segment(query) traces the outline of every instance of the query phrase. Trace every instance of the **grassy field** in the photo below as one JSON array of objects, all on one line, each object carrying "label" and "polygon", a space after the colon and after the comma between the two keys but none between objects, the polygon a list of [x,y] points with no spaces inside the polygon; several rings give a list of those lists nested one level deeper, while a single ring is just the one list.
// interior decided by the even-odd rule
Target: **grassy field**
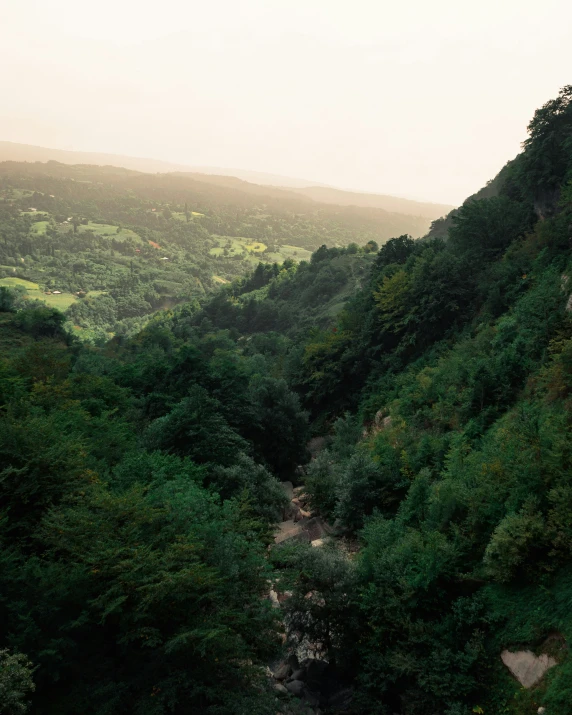
[{"label": "grassy field", "polygon": [[[184,212],[172,212],[172,216],[176,219],[182,221],[186,221],[186,216]],[[197,212],[193,211],[189,211],[189,214],[194,217],[200,217],[205,215],[202,213]]]},{"label": "grassy field", "polygon": [[100,236],[113,238],[117,241],[123,241],[128,238],[132,238],[142,243],[142,241],[138,235],[130,229],[122,228],[118,234],[117,232],[118,226],[114,225],[96,223],[89,220],[88,224],[78,226],[78,232],[83,233],[87,231],[91,231],[95,234]]},{"label": "grassy field", "polygon": [[7,190],[1,194],[11,200],[16,200],[30,196],[34,193],[32,190],[24,189],[13,188],[11,191]]},{"label": "grassy field", "polygon": [[64,311],[74,303],[78,299],[73,294],[69,293],[53,294],[47,295],[42,291],[37,283],[14,277],[0,278],[0,286],[14,287],[19,286],[23,287],[26,291],[26,295],[31,299],[36,299],[44,302],[51,307]]},{"label": "grassy field", "polygon": [[245,245],[246,249],[249,251],[257,253],[266,251],[267,246],[263,243],[255,241],[254,241]]},{"label": "grassy field", "polygon": [[47,228],[50,222],[46,220],[42,220],[34,223],[31,230],[33,234],[38,235],[45,235],[47,231]]},{"label": "grassy field", "polygon": [[264,258],[266,261],[282,263],[285,259],[292,259],[298,262],[301,261],[309,261],[311,257],[312,252],[303,248],[285,244],[281,246],[278,252],[276,252],[265,254]]},{"label": "grassy field", "polygon": [[210,250],[210,255],[218,257],[224,255],[224,250],[226,247],[229,256],[234,256],[239,255],[256,265],[260,261],[281,263],[287,259],[292,259],[296,261],[310,260],[312,252],[303,248],[285,244],[280,247],[279,251],[270,253],[266,252],[267,246],[263,243],[249,238],[241,237],[236,237],[216,236],[218,246]]},{"label": "grassy field", "polygon": [[224,254],[224,249],[227,248],[229,256],[241,255],[245,257],[255,253],[260,254],[266,250],[267,246],[263,243],[254,240],[250,238],[244,237],[213,236],[218,242],[219,246],[210,250],[210,255],[216,256],[220,256]]}]

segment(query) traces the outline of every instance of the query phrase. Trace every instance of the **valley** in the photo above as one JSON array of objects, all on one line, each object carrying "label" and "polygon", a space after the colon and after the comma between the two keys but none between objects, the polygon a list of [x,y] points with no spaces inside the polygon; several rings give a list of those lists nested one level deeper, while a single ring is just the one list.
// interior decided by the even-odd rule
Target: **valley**
[{"label": "valley", "polygon": [[31,298],[64,310],[78,335],[89,342],[105,340],[115,334],[129,337],[139,331],[155,311],[189,300],[200,300],[219,286],[246,275],[259,263],[308,262],[313,251],[325,242],[339,246],[384,243],[394,230],[425,231],[429,220],[412,215],[389,213],[385,210],[320,204],[285,190],[252,184],[232,178],[178,174],[151,175],[114,167],[70,166],[53,162],[31,164],[8,162],[0,164],[0,285],[20,286],[22,299]]},{"label": "valley", "polygon": [[534,113],[523,149],[494,179],[420,239],[401,231],[387,237],[379,209],[316,204],[312,200],[231,188],[227,179],[201,182],[181,176],[152,176],[112,167],[3,164],[0,175],[0,684],[19,711],[34,714],[241,715],[489,715],[565,715],[570,712],[572,593],[572,85]]}]

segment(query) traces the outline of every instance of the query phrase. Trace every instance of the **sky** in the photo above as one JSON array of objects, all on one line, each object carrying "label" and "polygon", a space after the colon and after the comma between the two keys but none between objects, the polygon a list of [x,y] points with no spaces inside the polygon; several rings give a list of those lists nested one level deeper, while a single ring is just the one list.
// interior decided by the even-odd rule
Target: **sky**
[{"label": "sky", "polygon": [[0,0],[0,139],[63,149],[107,152],[167,160],[197,166],[240,168],[297,177],[344,188],[456,204],[488,182],[518,152],[534,110],[572,82],[572,4],[557,0],[479,0],[478,4],[452,0],[225,0],[100,0],[96,3],[66,0]]}]

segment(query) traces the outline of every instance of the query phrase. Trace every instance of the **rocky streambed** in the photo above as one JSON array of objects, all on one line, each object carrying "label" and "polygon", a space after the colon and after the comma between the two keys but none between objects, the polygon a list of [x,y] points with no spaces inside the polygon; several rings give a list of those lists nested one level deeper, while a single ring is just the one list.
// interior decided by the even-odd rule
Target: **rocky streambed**
[{"label": "rocky streambed", "polygon": [[[319,715],[324,712],[333,713],[350,713],[353,694],[352,688],[342,680],[334,665],[329,663],[325,652],[321,644],[309,642],[289,629],[288,619],[285,613],[284,620],[286,639],[289,644],[289,654],[283,659],[269,665],[268,674],[276,691],[281,694],[295,696],[298,700],[299,708],[295,712],[303,712],[309,715]],[[302,487],[295,488],[291,482],[283,482],[282,485],[289,501],[283,512],[283,520],[278,526],[274,537],[275,546],[290,541],[309,544],[316,548],[321,548],[330,540],[337,538],[335,529],[319,516],[313,514],[307,502]],[[269,597],[275,608],[281,608],[291,595],[289,591],[281,591],[279,582],[272,583],[269,592]],[[306,594],[307,598],[320,597],[311,592]],[[283,715],[287,713],[285,708]]]}]

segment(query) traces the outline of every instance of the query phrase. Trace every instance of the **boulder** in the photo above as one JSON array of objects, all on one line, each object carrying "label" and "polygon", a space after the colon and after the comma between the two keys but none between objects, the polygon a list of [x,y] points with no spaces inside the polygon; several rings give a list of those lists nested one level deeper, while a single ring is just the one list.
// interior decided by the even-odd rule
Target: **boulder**
[{"label": "boulder", "polygon": [[306,673],[305,669],[301,668],[299,668],[295,671],[294,671],[290,677],[290,680],[297,680],[304,681]]},{"label": "boulder", "polygon": [[286,689],[292,694],[298,697],[302,697],[305,689],[305,685],[302,681],[294,680],[289,682],[285,684]]},{"label": "boulder", "polygon": [[301,522],[296,523],[291,520],[280,523],[274,540],[276,545],[284,541],[295,538],[297,541],[308,542],[310,541],[309,535],[304,529],[304,524]]},{"label": "boulder", "polygon": [[294,495],[294,489],[293,485],[291,481],[285,481],[280,483],[288,500],[291,501]]},{"label": "boulder", "polygon": [[282,694],[286,694],[287,695],[289,691],[287,689],[282,683],[275,683],[273,687],[278,692]]},{"label": "boulder", "polygon": [[284,680],[289,677],[289,676],[292,671],[291,667],[288,663],[283,661],[274,669],[273,673],[273,677],[277,680]]},{"label": "boulder", "polygon": [[332,528],[328,525],[319,517],[314,517],[309,519],[304,525],[304,529],[309,537],[309,541],[314,541],[320,539],[332,533]]},{"label": "boulder", "polygon": [[555,658],[546,654],[536,655],[530,651],[525,651],[511,652],[505,649],[501,654],[501,658],[503,662],[514,676],[524,688],[530,688],[538,683],[549,669],[558,663]]}]

